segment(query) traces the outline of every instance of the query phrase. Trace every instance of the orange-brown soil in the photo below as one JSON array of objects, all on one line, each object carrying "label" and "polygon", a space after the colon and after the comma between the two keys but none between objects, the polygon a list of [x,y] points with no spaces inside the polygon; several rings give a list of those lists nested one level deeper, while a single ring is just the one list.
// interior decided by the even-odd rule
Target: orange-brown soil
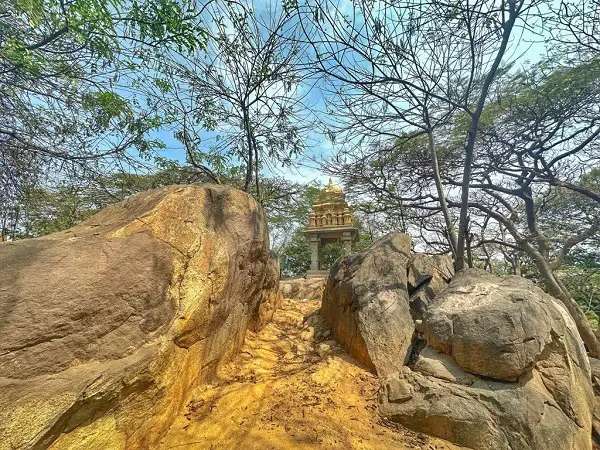
[{"label": "orange-brown soil", "polygon": [[[263,330],[256,334],[248,332],[244,347],[236,359],[219,370],[218,379],[211,385],[204,386],[193,391],[185,408],[162,441],[160,449],[309,449],[322,448],[345,449],[420,449],[437,450],[458,448],[449,443],[387,424],[378,416],[376,404],[378,385],[377,378],[349,356],[329,337],[321,319],[315,312],[321,306],[319,301],[306,302],[285,300],[282,308],[276,312],[273,321]],[[306,323],[302,323],[309,314],[312,318]]]}]

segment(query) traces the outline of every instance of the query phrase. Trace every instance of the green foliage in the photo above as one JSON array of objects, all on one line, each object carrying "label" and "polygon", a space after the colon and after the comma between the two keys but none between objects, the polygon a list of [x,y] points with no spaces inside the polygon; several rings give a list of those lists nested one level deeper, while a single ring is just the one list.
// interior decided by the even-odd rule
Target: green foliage
[{"label": "green foliage", "polygon": [[78,43],[82,49],[92,50],[96,57],[116,60],[125,56],[129,56],[128,49],[132,44],[144,44],[155,48],[159,43],[165,51],[170,45],[180,52],[196,50],[206,45],[207,35],[206,30],[198,26],[194,13],[195,2],[188,0],[182,2],[171,0],[134,1],[114,0],[76,0],[69,2],[59,2],[55,0],[9,0],[6,10],[14,25],[7,33],[7,45],[2,47],[2,56],[14,64],[22,64],[20,69],[28,69],[39,73],[47,67],[69,59],[68,55],[50,54],[40,51],[55,45],[61,46],[71,42]]},{"label": "green foliage", "polygon": [[331,268],[335,262],[345,254],[344,248],[341,242],[337,242],[324,245],[321,250],[321,270],[327,270]]},{"label": "green foliage", "polygon": [[291,239],[282,250],[280,260],[281,273],[286,276],[299,275],[305,275],[310,268],[311,254],[310,248],[307,240],[300,230],[298,230],[292,235]]},{"label": "green foliage", "polygon": [[588,321],[593,329],[598,329],[599,325],[599,318],[597,314],[593,311],[587,311],[586,313],[585,311],[585,316]]},{"label": "green foliage", "polygon": [[[550,123],[558,118],[566,118],[581,113],[582,109],[588,107],[587,102],[597,94],[597,85],[600,78],[600,58],[595,58],[590,61],[572,66],[563,66],[558,62],[550,60],[544,60],[532,66],[515,73],[507,72],[498,83],[500,92],[496,101],[488,103],[482,112],[480,123],[480,128],[485,131],[494,126],[498,126],[499,121],[511,121],[523,127],[528,127],[532,130],[537,126]],[[455,134],[459,136],[466,131],[469,118],[465,113],[457,115]]]},{"label": "green foliage", "polygon": [[593,168],[588,172],[582,175],[579,181],[580,186],[595,192],[600,192],[600,168]]},{"label": "green foliage", "polygon": [[589,318],[597,321],[597,317],[600,313],[600,235],[594,240],[590,244],[574,248],[565,259],[565,262],[558,272],[559,277],[566,287],[585,313],[589,313]]},{"label": "green foliage", "polygon": [[312,185],[304,185],[288,181],[279,177],[264,178],[262,184],[262,204],[266,211],[269,225],[271,244],[272,249],[279,254],[283,254],[295,231],[302,229],[307,225],[313,202],[320,189]]},{"label": "green foliage", "polygon": [[[3,158],[0,179],[7,178],[10,184],[5,189],[11,193],[0,206],[0,216],[6,216],[3,210],[7,204],[15,205],[31,185],[32,179],[44,180],[44,188],[56,189],[63,184],[83,185],[102,174],[110,173],[118,167],[139,168],[142,160],[148,160],[165,145],[149,134],[166,122],[162,111],[150,109],[147,78],[169,79],[163,72],[166,60],[178,52],[185,53],[203,48],[206,44],[206,32],[194,0],[75,0],[69,1],[45,0],[6,0],[0,8],[0,99],[0,154]],[[28,171],[36,176],[22,177],[22,166],[29,166]]]},{"label": "green foliage", "polygon": [[122,117],[124,119],[132,116],[133,112],[129,107],[124,98],[114,92],[106,91],[89,92],[82,96],[82,107],[87,111],[91,112],[97,123],[98,127],[104,129],[110,126],[112,120]]},{"label": "green foliage", "polygon": [[354,242],[352,248],[352,252],[359,252],[364,250],[371,246],[374,240],[373,234],[367,232],[359,226],[359,237],[358,241]]},{"label": "green foliage", "polygon": [[148,40],[152,42],[160,41],[166,38],[173,44],[179,52],[191,52],[197,49],[205,47],[208,39],[208,34],[206,30],[197,26],[197,24],[190,20],[194,15],[195,2],[191,1],[154,0],[152,1],[133,1],[128,15],[128,19],[139,25],[139,32],[141,40]]},{"label": "green foliage", "polygon": [[47,190],[38,188],[26,193],[24,202],[27,206],[26,213],[26,226],[23,230],[24,237],[36,237],[68,229],[92,215],[98,208],[94,198],[82,189],[71,186],[63,186],[55,190]]},{"label": "green foliage", "polygon": [[581,307],[584,312],[589,313],[600,314],[600,262],[591,267],[587,267],[582,265],[574,266],[566,266],[562,267],[558,274],[561,280],[565,285],[573,297]]},{"label": "green foliage", "polygon": [[112,203],[126,198],[140,192],[169,185],[180,184],[187,184],[197,182],[205,182],[207,181],[204,175],[194,170],[188,166],[182,166],[173,163],[155,172],[146,174],[124,173],[117,173],[104,177],[100,182],[97,191],[103,190],[109,195],[102,195],[98,192],[101,197],[107,198],[107,203]]}]

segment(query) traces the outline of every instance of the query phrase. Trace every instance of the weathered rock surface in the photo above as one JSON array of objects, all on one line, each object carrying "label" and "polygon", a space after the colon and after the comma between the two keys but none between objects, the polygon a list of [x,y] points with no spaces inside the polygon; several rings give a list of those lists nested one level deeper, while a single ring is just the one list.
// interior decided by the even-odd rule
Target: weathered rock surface
[{"label": "weathered rock surface", "polygon": [[323,296],[322,313],[325,320],[332,329],[333,335],[353,357],[381,376],[398,370],[408,358],[414,328],[414,324],[409,312],[406,266],[410,257],[411,247],[410,237],[405,234],[394,233],[381,238],[366,250],[339,260],[332,267]]},{"label": "weathered rock surface", "polygon": [[[391,233],[375,242],[369,249],[337,261],[332,268],[323,297],[322,314],[332,329],[334,337],[342,344],[351,355],[381,376],[400,370],[408,359],[415,327],[411,313],[409,292],[417,294],[430,291],[430,281],[441,282],[431,292],[436,292],[447,283],[443,280],[451,276],[452,267],[446,259],[411,254],[412,243],[409,234]],[[422,312],[428,307],[424,303]]]},{"label": "weathered rock surface", "polygon": [[[523,277],[498,278],[486,272],[477,270],[467,270],[457,275],[448,288],[436,297],[435,303],[425,315],[426,341],[438,351],[451,355],[461,368],[468,372],[497,379],[514,380],[524,374],[538,361],[546,346],[552,342],[556,334],[562,336],[568,333],[564,310],[556,307],[556,301]],[[575,345],[577,334],[575,334],[569,350],[574,351],[579,348]]]},{"label": "weathered rock surface", "polygon": [[75,228],[37,239],[0,244],[0,449],[43,448],[63,449],[151,449],[162,436],[190,390],[211,376],[220,363],[227,360],[241,348],[247,327],[260,328],[277,305],[277,271],[270,259],[266,222],[261,207],[245,193],[228,188],[208,185],[200,186],[174,186],[146,192],[105,209]]},{"label": "weathered rock surface", "polygon": [[276,310],[281,307],[283,299],[279,288],[280,274],[280,267],[277,255],[271,252],[269,262],[266,269],[265,278],[263,282],[262,298],[256,311],[250,322],[249,327],[252,331],[257,332],[263,329],[271,320]]},{"label": "weathered rock surface", "polygon": [[415,291],[427,281],[436,276],[448,282],[451,280],[454,275],[453,261],[450,255],[429,255],[422,253],[413,253],[410,258],[408,266],[408,272],[407,277],[409,290]]},{"label": "weathered rock surface", "polygon": [[595,396],[600,396],[600,360],[590,357],[589,360],[591,372],[591,377]]},{"label": "weathered rock surface", "polygon": [[409,301],[412,315],[415,320],[422,320],[429,304],[440,291],[445,288],[452,278],[454,274],[453,262],[450,255],[430,255],[419,253],[413,253],[408,263],[407,282],[408,280],[408,291],[410,295]]},{"label": "weathered rock surface", "polygon": [[284,298],[289,299],[312,300],[320,300],[322,296],[324,286],[326,280],[323,278],[288,278],[280,280],[280,292]]},{"label": "weathered rock surface", "polygon": [[591,375],[592,383],[595,399],[592,424],[592,436],[595,446],[594,448],[600,447],[600,360],[590,357],[589,359],[591,370]]},{"label": "weathered rock surface", "polygon": [[450,284],[429,305],[424,315],[425,336],[429,344],[418,356],[414,365],[389,376],[383,383],[380,393],[380,410],[385,416],[417,431],[428,433],[474,449],[590,449],[593,396],[588,358],[574,323],[561,304],[522,277],[497,278],[481,270],[471,269],[458,273]]}]

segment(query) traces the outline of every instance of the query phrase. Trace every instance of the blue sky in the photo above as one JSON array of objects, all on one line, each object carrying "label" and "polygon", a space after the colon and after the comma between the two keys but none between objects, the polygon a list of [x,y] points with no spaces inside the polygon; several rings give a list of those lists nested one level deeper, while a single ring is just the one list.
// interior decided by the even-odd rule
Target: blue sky
[{"label": "blue sky", "polygon": [[[337,149],[340,143],[332,144],[319,129],[313,129],[306,133],[307,150],[306,155],[298,157],[296,167],[281,168],[274,173],[268,170],[263,170],[263,175],[269,176],[274,175],[280,175],[294,181],[307,183],[313,181],[325,184],[330,176],[319,171],[317,162],[311,160],[319,160],[330,157]],[[529,32],[515,37],[519,38],[519,44],[510,48],[504,60],[516,60],[515,68],[519,68],[538,61],[546,52],[545,46],[542,39]],[[181,162],[185,162],[185,153],[180,142],[175,139],[170,130],[164,129],[157,132],[155,136],[161,139],[168,146],[161,155]],[[325,111],[325,94],[317,87],[313,87],[308,98],[308,103],[312,105],[317,115],[323,115]],[[219,132],[201,132],[204,146],[209,146]],[[266,3],[259,2],[258,11],[265,11]],[[351,2],[344,0],[343,3],[350,7]],[[256,3],[253,8],[257,10]]]},{"label": "blue sky", "polygon": [[[264,176],[284,176],[288,179],[303,183],[308,183],[314,181],[325,184],[330,176],[322,174],[316,167],[317,164],[310,159],[318,160],[329,157],[333,150],[332,145],[319,130],[313,128],[305,134],[306,150],[305,154],[296,158],[294,167],[280,167],[273,171],[266,169],[261,170]],[[161,156],[181,162],[185,162],[185,151],[181,143],[173,135],[173,131],[167,127],[152,133],[152,137],[157,138],[165,143],[166,149],[161,151]],[[322,92],[318,89],[310,89],[306,102],[317,115],[323,114],[325,110],[325,103]],[[246,5],[250,7],[259,14],[266,14],[271,3],[280,9],[280,1],[274,0],[272,2],[262,1],[257,2],[245,1]],[[210,147],[219,133],[218,131],[200,131],[203,149]],[[299,90],[306,93],[307,85],[302,85]]]}]

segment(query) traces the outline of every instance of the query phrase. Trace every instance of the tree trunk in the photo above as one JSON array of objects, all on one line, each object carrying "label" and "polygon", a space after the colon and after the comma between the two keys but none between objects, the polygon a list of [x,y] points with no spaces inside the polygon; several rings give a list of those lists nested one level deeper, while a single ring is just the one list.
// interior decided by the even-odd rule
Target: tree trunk
[{"label": "tree trunk", "polygon": [[517,253],[515,253],[514,257],[513,255],[514,265],[514,271],[515,275],[522,276],[521,265],[520,255]]},{"label": "tree trunk", "polygon": [[570,315],[575,322],[581,338],[588,347],[590,355],[595,358],[600,357],[600,344],[581,308],[564,287],[552,271],[548,262],[539,255],[535,255],[531,254],[548,290],[551,295],[560,300],[567,309]]},{"label": "tree trunk", "polygon": [[485,244],[481,245],[482,250],[485,256],[484,270],[488,270],[491,274],[493,272],[492,261],[490,253],[489,253]]},{"label": "tree trunk", "polygon": [[256,194],[256,198],[262,205],[262,202],[259,183],[259,163],[258,146],[255,138],[253,134],[252,136],[252,140],[254,148],[255,160],[255,174]]},{"label": "tree trunk", "polygon": [[473,267],[473,263],[472,244],[472,235],[468,234],[470,235],[467,235],[466,243],[467,261],[468,267],[471,268]]},{"label": "tree trunk", "polygon": [[516,10],[516,0],[508,0],[509,8],[509,16],[508,20],[503,27],[503,35],[501,43],[493,63],[484,81],[479,97],[476,108],[472,115],[471,124],[468,133],[465,148],[465,160],[463,173],[461,199],[461,204],[459,220],[457,244],[457,255],[455,261],[455,267],[457,271],[463,269],[465,264],[464,258],[465,248],[468,230],[468,214],[469,190],[471,179],[471,173],[475,150],[475,143],[480,117],[484,107],[488,92],[506,50],[511,33],[518,14]]},{"label": "tree trunk", "polygon": [[452,252],[453,257],[456,261],[457,253],[457,244],[456,235],[453,229],[453,225],[442,184],[441,179],[435,143],[432,131],[428,130],[428,142],[430,155],[435,183],[440,205],[443,215],[447,230],[449,244]]},{"label": "tree trunk", "polygon": [[248,192],[252,180],[253,166],[253,159],[254,151],[253,147],[252,142],[251,132],[249,123],[248,112],[244,109],[243,115],[244,125],[248,150],[248,158],[247,163],[245,180],[244,187],[244,192]]}]

